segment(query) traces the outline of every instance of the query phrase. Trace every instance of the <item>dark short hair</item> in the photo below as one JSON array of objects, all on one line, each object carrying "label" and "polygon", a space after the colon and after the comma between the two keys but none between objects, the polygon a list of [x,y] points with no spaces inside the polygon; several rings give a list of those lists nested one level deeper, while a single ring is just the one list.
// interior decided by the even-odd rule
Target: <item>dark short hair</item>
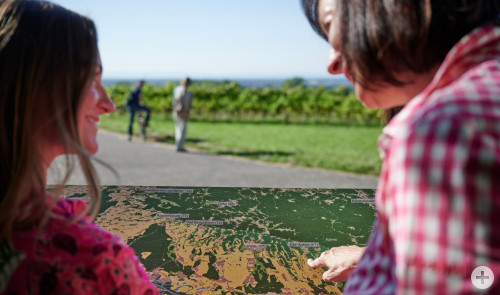
[{"label": "dark short hair", "polygon": [[[408,71],[416,73],[425,73],[437,64],[443,61],[450,49],[464,36],[477,27],[487,24],[499,24],[500,5],[498,0],[422,0],[418,1],[400,0],[336,0],[336,17],[339,17],[340,50],[354,80],[366,87],[371,87],[381,82],[399,86],[405,83],[397,78],[398,73]],[[317,15],[317,0],[301,0],[303,9],[311,25],[316,32],[325,39],[328,39],[321,30]]]},{"label": "dark short hair", "polygon": [[301,1],[303,10],[313,30],[328,42],[328,38],[327,37],[321,28],[318,18],[318,0],[303,0]]},{"label": "dark short hair", "polygon": [[185,85],[183,86],[187,86],[191,85],[192,82],[190,78],[189,77],[185,77],[181,82],[181,84]]}]

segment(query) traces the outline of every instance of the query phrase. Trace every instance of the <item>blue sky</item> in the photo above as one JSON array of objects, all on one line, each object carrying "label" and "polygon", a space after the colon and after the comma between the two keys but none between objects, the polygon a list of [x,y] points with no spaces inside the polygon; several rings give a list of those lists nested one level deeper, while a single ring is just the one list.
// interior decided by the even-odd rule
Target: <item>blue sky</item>
[{"label": "blue sky", "polygon": [[183,77],[187,75],[199,79],[288,78],[298,76],[306,78],[331,78],[325,71],[329,45],[313,32],[302,12],[299,0],[140,0],[55,0],[54,2],[91,17],[97,24],[99,35],[99,45],[104,66],[104,78],[131,78],[158,79]]}]

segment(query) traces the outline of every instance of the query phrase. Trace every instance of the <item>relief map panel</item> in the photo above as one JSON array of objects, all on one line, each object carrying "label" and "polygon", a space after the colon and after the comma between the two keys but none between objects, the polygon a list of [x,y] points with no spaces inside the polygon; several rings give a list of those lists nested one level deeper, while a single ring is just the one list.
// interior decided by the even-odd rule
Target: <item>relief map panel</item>
[{"label": "relief map panel", "polygon": [[[375,217],[374,189],[313,189],[165,187],[113,186],[102,186],[102,202],[96,223],[111,232],[122,237],[125,242],[134,249],[161,294],[341,294],[343,283],[322,282],[323,268],[313,269],[306,265],[307,259],[316,257],[331,247],[346,245],[366,245]],[[67,186],[63,195],[69,198],[86,199],[85,186]]]}]

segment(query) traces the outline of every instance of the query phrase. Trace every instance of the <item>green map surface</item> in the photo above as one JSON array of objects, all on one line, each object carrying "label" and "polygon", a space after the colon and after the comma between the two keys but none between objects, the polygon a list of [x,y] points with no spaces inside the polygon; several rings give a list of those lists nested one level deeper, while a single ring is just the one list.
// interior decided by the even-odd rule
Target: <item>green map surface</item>
[{"label": "green map surface", "polygon": [[[161,294],[341,294],[343,284],[326,282],[321,279],[324,269],[312,269],[306,265],[307,259],[316,257],[331,247],[345,245],[365,245],[375,217],[374,189],[299,189],[166,187],[102,186],[102,202],[96,223],[109,231],[122,237],[136,252]],[[64,195],[70,198],[81,198],[85,196],[85,186],[67,186]]]}]

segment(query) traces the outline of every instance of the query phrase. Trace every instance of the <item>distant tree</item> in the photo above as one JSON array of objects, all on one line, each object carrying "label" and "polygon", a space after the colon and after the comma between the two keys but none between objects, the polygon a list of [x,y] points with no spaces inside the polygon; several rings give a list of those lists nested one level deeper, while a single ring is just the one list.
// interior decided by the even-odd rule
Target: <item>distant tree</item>
[{"label": "distant tree", "polygon": [[293,88],[299,86],[304,86],[305,81],[304,80],[303,78],[299,77],[293,77],[295,78],[288,79],[283,82],[282,85],[283,88]]}]

